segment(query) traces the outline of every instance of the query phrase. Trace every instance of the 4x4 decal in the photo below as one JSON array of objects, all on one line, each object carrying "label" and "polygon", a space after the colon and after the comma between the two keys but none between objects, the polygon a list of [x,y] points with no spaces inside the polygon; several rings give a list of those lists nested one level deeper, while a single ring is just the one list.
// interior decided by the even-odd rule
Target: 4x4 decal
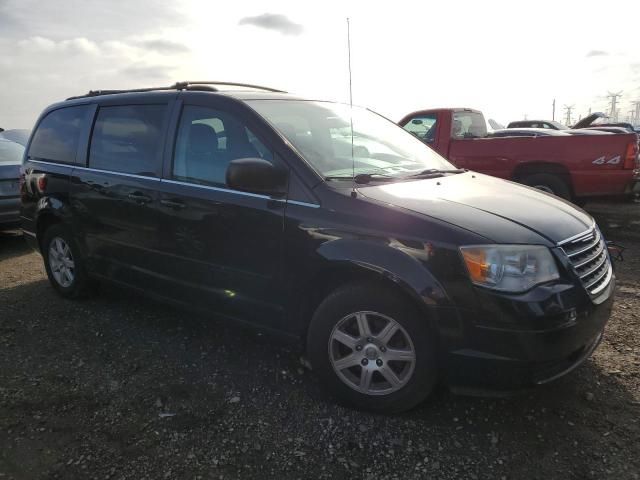
[{"label": "4x4 decal", "polygon": [[592,164],[599,165],[607,164],[614,165],[619,164],[621,160],[621,157],[622,156],[618,155],[613,157],[610,160],[606,161],[606,157],[602,156],[593,161]]}]

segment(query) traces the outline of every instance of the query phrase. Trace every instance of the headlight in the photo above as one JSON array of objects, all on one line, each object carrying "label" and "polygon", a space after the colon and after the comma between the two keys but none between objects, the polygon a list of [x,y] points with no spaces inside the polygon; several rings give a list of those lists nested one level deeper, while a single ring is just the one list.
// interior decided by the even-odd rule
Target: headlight
[{"label": "headlight", "polygon": [[543,246],[527,245],[483,245],[460,247],[468,272],[473,283],[497,290],[509,292],[523,292],[538,284],[558,279],[559,275],[555,262],[548,248]]}]

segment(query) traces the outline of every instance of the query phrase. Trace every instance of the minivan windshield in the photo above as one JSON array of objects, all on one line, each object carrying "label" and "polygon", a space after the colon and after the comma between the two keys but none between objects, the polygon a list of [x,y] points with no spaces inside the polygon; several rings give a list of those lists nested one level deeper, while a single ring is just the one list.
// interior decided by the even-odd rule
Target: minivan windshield
[{"label": "minivan windshield", "polygon": [[[352,178],[353,174],[381,174],[392,177],[402,177],[427,170],[450,170],[455,168],[432,149],[394,123],[364,108],[328,102],[293,100],[251,100],[246,102],[261,115],[290,142],[313,168],[325,178]],[[352,162],[351,124],[353,125],[353,165]]]}]

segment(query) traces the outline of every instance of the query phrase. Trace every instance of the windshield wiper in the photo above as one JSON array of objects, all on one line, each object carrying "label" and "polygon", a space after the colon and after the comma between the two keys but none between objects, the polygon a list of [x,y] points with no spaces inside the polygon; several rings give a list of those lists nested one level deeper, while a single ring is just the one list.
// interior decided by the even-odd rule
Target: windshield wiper
[{"label": "windshield wiper", "polygon": [[348,176],[331,176],[325,177],[325,180],[351,180],[358,184],[367,184],[373,181],[390,181],[397,180],[399,177],[381,173],[361,173],[363,174],[358,174],[354,177]]},{"label": "windshield wiper", "polygon": [[360,184],[367,184],[373,181],[388,181],[397,180],[398,177],[382,173],[366,173],[364,174],[359,174],[354,177],[355,183]]},{"label": "windshield wiper", "polygon": [[444,170],[432,168],[430,169],[423,170],[417,173],[408,175],[403,178],[419,178],[424,177],[428,178],[442,176],[446,174],[458,174],[463,173],[467,171],[466,169],[452,169]]}]

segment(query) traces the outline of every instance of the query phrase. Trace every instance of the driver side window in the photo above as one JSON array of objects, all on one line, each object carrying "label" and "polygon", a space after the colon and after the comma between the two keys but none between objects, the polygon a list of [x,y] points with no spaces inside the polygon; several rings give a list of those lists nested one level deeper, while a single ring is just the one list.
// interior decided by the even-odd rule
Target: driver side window
[{"label": "driver side window", "polygon": [[249,129],[244,123],[234,115],[227,112],[206,107],[188,105],[183,108],[174,152],[173,171],[173,179],[194,183],[215,186],[226,186],[226,172],[230,162],[235,159],[252,157],[261,158],[273,162],[273,154]]}]

